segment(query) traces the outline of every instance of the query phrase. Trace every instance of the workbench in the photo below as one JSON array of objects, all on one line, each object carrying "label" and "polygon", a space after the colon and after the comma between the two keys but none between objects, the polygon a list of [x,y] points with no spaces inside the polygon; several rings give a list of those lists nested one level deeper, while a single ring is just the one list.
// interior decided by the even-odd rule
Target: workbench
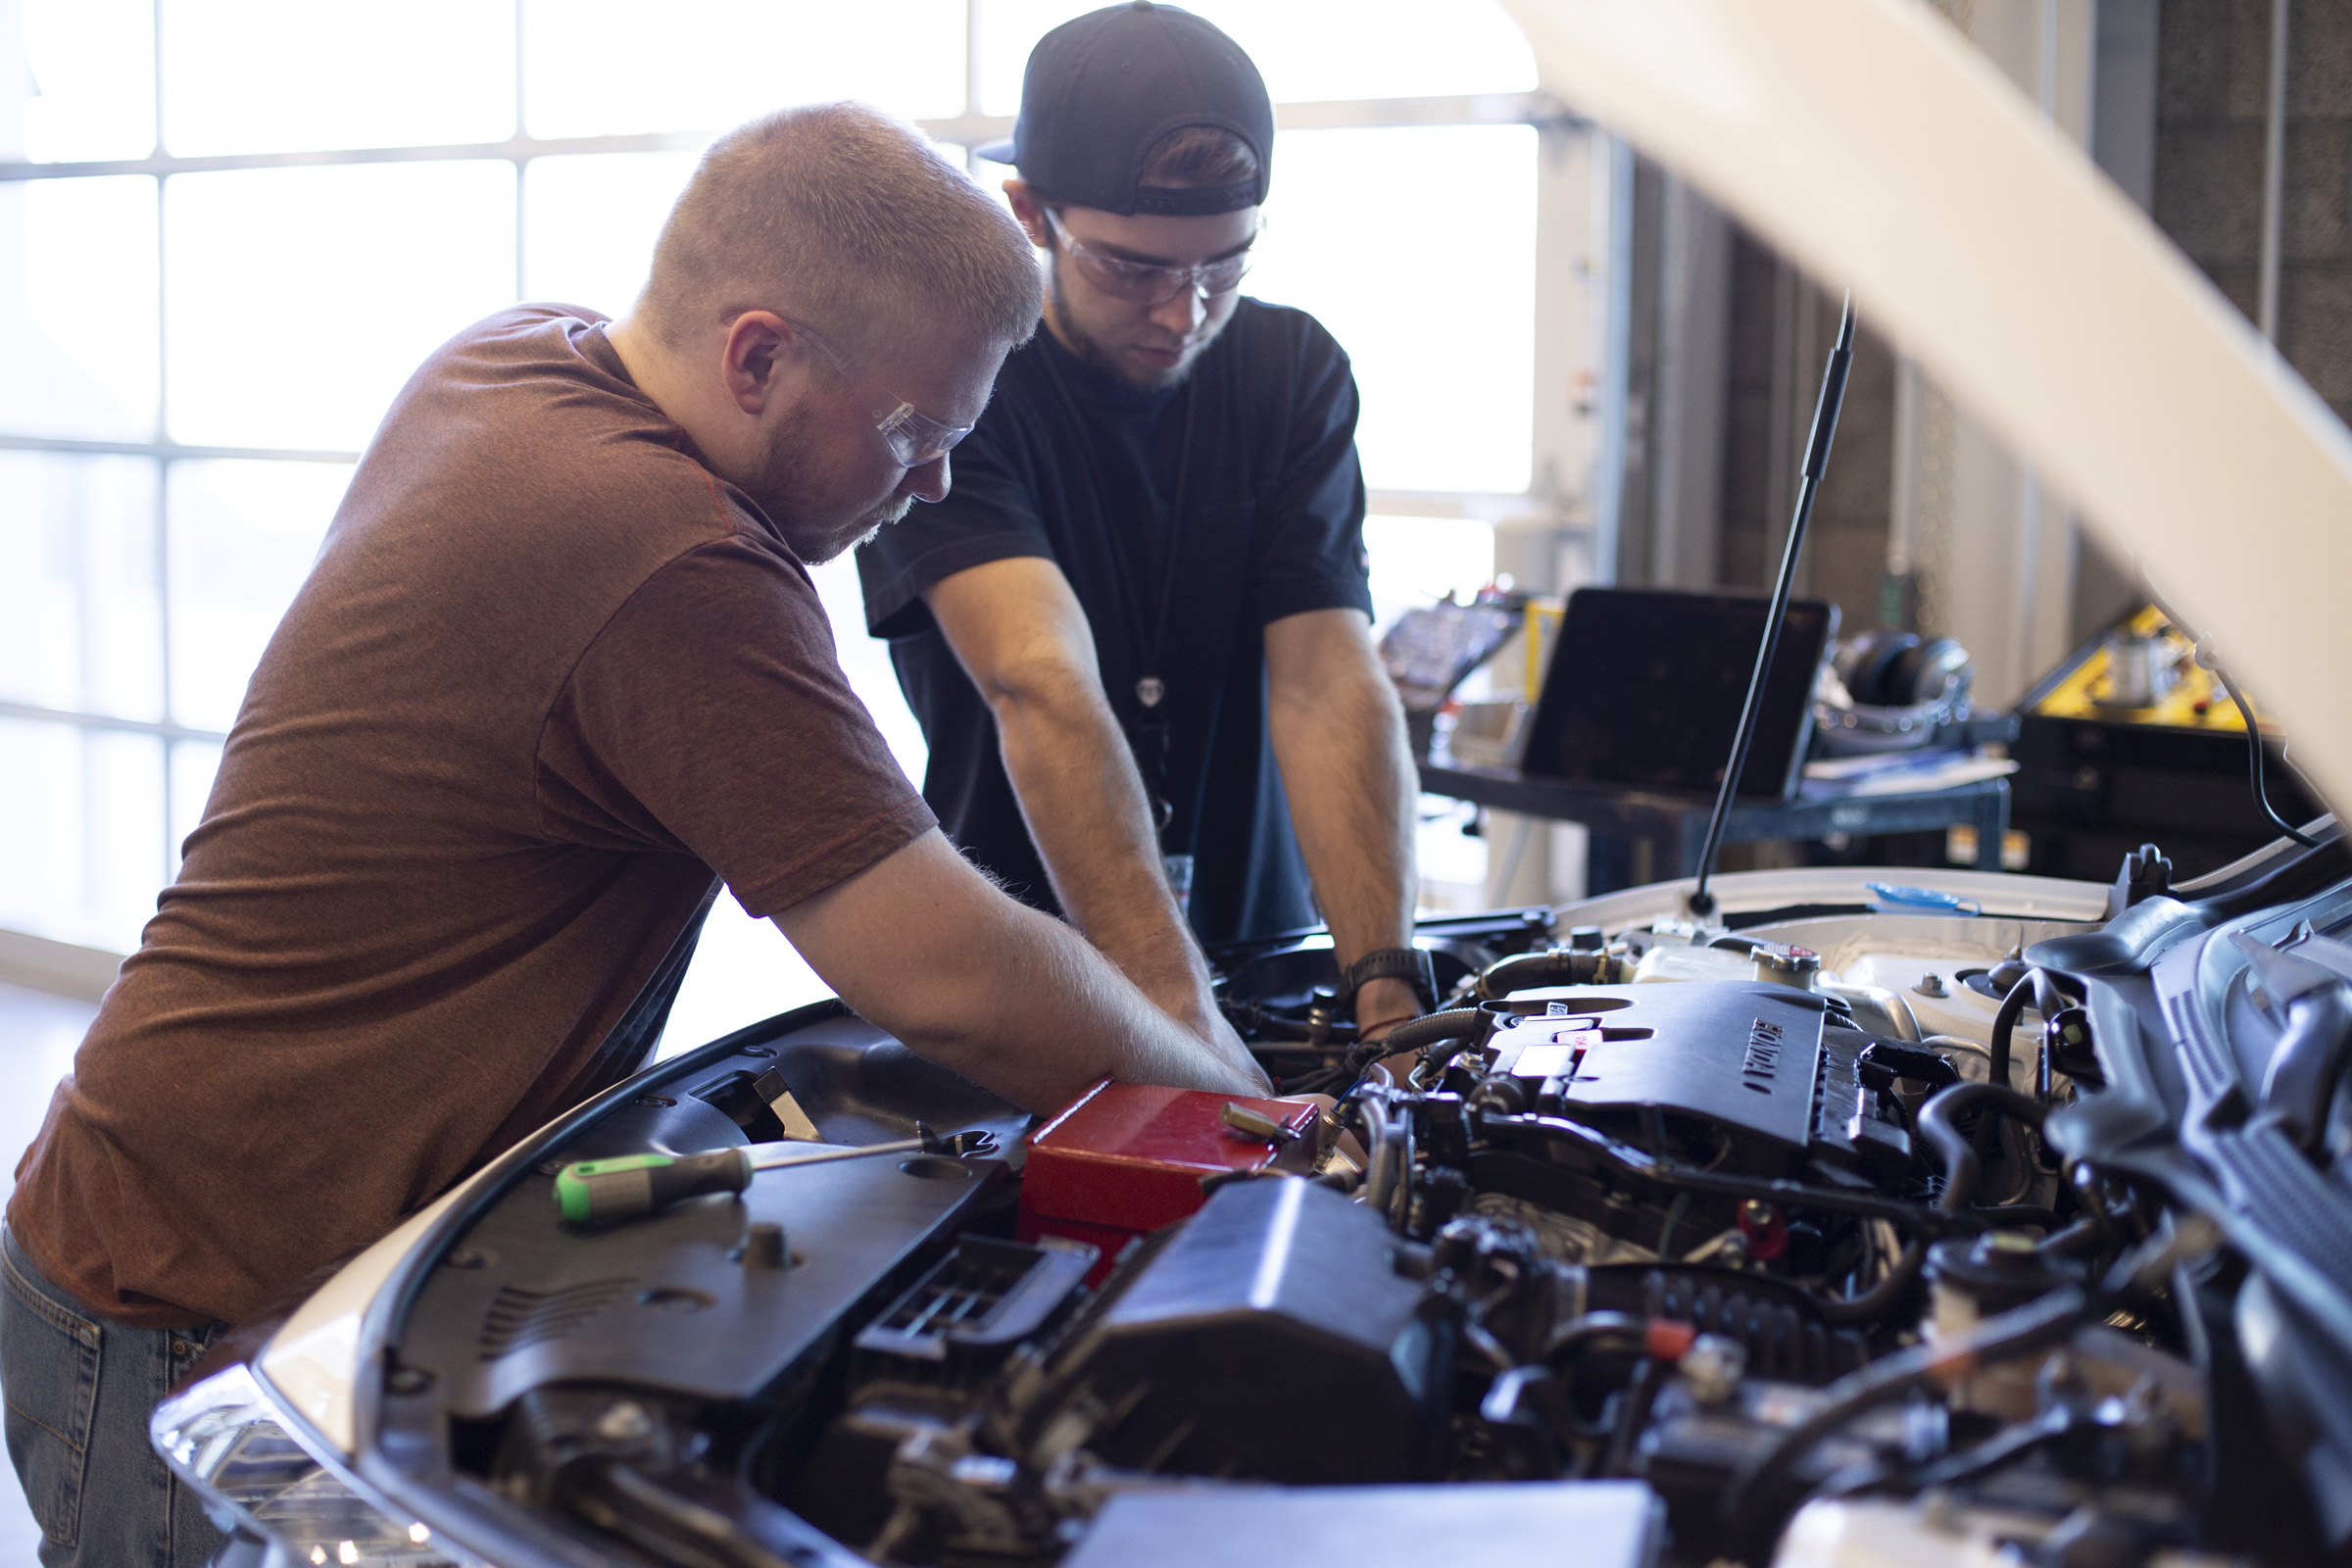
[{"label": "workbench", "polygon": [[[1580,823],[1595,834],[1651,844],[1651,878],[1665,880],[1695,875],[1714,803],[1713,795],[1597,785],[1527,775],[1514,768],[1424,760],[1418,766],[1422,791],[1528,816]],[[1998,871],[2011,796],[2005,777],[1914,792],[1859,794],[1845,783],[1805,779],[1792,799],[1780,803],[1735,800],[1722,833],[1725,844],[1920,832],[1970,824],[1976,831],[1976,870]],[[1594,856],[1588,874],[1588,896],[1615,890],[1632,879],[1607,877],[1604,863],[1624,857]]]}]

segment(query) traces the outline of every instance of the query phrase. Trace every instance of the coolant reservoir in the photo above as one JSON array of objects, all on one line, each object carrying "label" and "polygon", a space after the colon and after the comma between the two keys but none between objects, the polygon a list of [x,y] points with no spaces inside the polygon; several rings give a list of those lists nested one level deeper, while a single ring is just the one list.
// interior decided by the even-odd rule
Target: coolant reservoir
[{"label": "coolant reservoir", "polygon": [[1753,963],[1748,954],[1701,947],[1662,946],[1651,948],[1641,960],[1632,977],[1633,983],[1741,980],[1753,980]]}]

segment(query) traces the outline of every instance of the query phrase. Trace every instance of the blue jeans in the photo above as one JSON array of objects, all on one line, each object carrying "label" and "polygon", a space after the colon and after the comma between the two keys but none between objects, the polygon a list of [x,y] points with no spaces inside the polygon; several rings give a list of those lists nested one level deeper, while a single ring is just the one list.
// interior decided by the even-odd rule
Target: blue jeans
[{"label": "blue jeans", "polygon": [[223,1544],[193,1493],[171,1474],[148,1441],[150,1411],[199,1358],[225,1325],[191,1331],[132,1328],[94,1317],[40,1273],[12,1236],[0,1228],[5,1290],[0,1288],[0,1393],[5,1395],[6,1448],[44,1537],[38,1555],[45,1568],[200,1568]]}]

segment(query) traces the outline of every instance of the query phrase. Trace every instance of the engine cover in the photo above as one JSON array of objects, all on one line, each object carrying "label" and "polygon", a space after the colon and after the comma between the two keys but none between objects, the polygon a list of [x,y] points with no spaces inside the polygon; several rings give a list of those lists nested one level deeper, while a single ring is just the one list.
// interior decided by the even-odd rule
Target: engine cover
[{"label": "engine cover", "polygon": [[1788,1175],[1811,1153],[1842,1166],[1908,1163],[1909,1147],[1899,1124],[1880,1114],[1873,1097],[1858,1084],[1852,1060],[1869,1037],[1826,1025],[1824,999],[1809,992],[1766,982],[1698,982],[1608,987],[1576,987],[1518,993],[1513,1004],[1545,1004],[1545,1015],[1517,1017],[1494,1035],[1494,1071],[1518,1080],[1538,1108],[1593,1125],[1645,1148],[1653,1144],[1660,1115],[1676,1135],[1722,1138],[1729,1143],[1722,1168],[1754,1174]]}]

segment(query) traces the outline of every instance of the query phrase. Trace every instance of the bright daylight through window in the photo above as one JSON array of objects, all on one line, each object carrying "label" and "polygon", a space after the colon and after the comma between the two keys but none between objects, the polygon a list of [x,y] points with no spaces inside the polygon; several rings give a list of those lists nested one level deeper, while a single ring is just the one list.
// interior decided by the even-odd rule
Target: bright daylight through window
[{"label": "bright daylight through window", "polygon": [[[909,117],[956,150],[1006,131],[1027,51],[1042,31],[1090,7],[1065,0],[904,0],[885,9],[784,0],[680,0],[652,12],[621,0],[415,0],[399,7],[286,0],[0,0],[0,929],[126,953],[199,815],[249,671],[315,554],[356,459],[386,405],[423,354],[467,322],[518,299],[557,299],[617,314],[633,299],[661,218],[710,133],[785,103],[858,96]],[[1582,288],[1570,265],[1539,280],[1538,194],[1544,143],[1530,51],[1495,0],[1204,0],[1194,6],[1252,52],[1281,107],[1276,175],[1250,293],[1315,312],[1349,351],[1364,396],[1359,438],[1375,514],[1367,532],[1382,617],[1491,574],[1490,523],[1560,501],[1540,475],[1534,339],[1541,288]],[[676,1027],[710,1032],[817,993],[780,939],[721,904]],[[881,646],[865,638],[847,562],[820,572],[847,669],[906,765],[919,779],[923,751]],[[712,1000],[710,974],[748,966],[758,1001]]]}]

